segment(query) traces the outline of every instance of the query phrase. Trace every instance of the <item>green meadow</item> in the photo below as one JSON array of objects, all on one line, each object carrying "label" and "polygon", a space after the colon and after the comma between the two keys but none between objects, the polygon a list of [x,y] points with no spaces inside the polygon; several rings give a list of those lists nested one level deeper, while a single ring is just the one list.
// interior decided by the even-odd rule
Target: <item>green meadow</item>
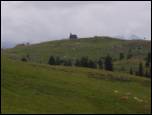
[{"label": "green meadow", "polygon": [[[148,78],[131,75],[127,73],[129,67],[136,67],[139,62],[144,62],[145,57],[150,50],[151,46],[151,43],[147,41],[135,40],[123,40],[115,39],[107,37],[89,38],[74,40],[63,40],[53,41],[37,44],[26,46],[22,46],[4,50],[1,54],[1,99],[1,106],[2,113],[45,113],[43,114],[52,113],[62,113],[66,114],[75,113],[105,113],[118,114],[129,113],[127,114],[136,113],[151,113],[151,79]],[[83,56],[87,56],[90,58],[95,60],[102,56],[106,56],[107,54],[111,55],[115,61],[114,62],[114,66],[117,71],[112,72],[98,69],[94,69],[79,67],[51,66],[47,64],[50,55],[59,56],[68,59],[68,58],[73,59],[79,58]],[[126,59],[119,61],[119,53],[123,52],[126,56],[130,50],[134,54],[132,58],[128,60]],[[29,54],[31,58],[31,60],[27,62],[20,61],[21,57],[26,55]],[[120,67],[124,67],[126,69],[125,72],[119,71]]]},{"label": "green meadow", "polygon": [[[111,55],[114,61],[115,71],[120,71],[124,72],[129,73],[130,68],[133,68],[135,72],[138,68],[139,63],[141,62],[145,65],[145,59],[149,51],[150,53],[151,51],[151,43],[150,41],[138,40],[121,40],[116,38],[106,37],[91,37],[89,38],[83,38],[75,40],[68,40],[66,39],[53,41],[40,43],[38,44],[34,44],[27,46],[22,46],[9,49],[5,50],[5,53],[7,53],[11,56],[9,57],[20,60],[23,56],[29,55],[31,59],[30,61],[32,62],[41,63],[47,64],[50,56],[58,56],[64,59],[79,59],[83,56],[88,56],[90,59],[97,60],[101,57],[105,57],[107,55]],[[123,60],[119,60],[119,56],[121,52],[125,55]],[[134,55],[131,59],[127,59],[128,54]]]}]

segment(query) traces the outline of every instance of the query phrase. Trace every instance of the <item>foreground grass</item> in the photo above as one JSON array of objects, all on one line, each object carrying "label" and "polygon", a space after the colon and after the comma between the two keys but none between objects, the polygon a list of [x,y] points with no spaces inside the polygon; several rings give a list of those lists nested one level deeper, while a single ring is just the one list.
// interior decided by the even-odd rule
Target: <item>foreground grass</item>
[{"label": "foreground grass", "polygon": [[[19,61],[15,61],[7,58],[6,56],[2,56],[1,75],[2,85],[1,89],[2,95],[1,94],[2,103],[1,101],[2,109],[2,113],[150,113],[151,103],[151,95],[150,80],[121,73],[114,73],[84,68],[75,68],[56,66],[52,66],[30,63],[24,63]],[[138,101],[134,99],[135,96],[143,101]],[[126,96],[127,94],[129,99],[123,99],[122,97]]]}]

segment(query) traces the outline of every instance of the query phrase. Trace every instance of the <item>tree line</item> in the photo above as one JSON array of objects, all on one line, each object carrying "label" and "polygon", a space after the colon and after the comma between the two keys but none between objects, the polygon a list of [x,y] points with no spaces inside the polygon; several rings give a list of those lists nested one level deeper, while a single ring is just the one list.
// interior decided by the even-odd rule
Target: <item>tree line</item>
[{"label": "tree line", "polygon": [[[110,55],[108,55],[104,58],[100,58],[96,61],[94,61],[90,59],[87,57],[83,57],[79,59],[73,60],[67,59],[69,60],[61,59],[58,57],[51,56],[49,59],[48,64],[53,65],[58,65],[73,66],[82,67],[95,68],[104,69],[110,71],[114,71],[113,59],[112,58]],[[143,62],[140,62],[138,66],[138,68],[139,69],[135,70],[131,67],[129,73],[132,75],[141,76],[151,78],[151,53],[149,52],[146,57],[145,60],[145,64],[143,64]],[[123,60],[125,56],[124,55],[123,53],[120,53],[119,58],[119,60]],[[132,58],[132,54],[128,54],[127,56],[127,60],[128,59]],[[144,66],[145,65],[145,68]]]},{"label": "tree line", "polygon": [[[107,57],[102,57],[95,61],[91,59],[90,59],[86,56],[82,57],[79,59],[71,60],[73,59],[65,59],[61,58],[58,56],[54,57],[56,56],[50,56],[48,62],[49,65],[60,65],[69,66],[84,67],[98,69],[96,68],[101,69],[102,69],[110,71],[114,71],[114,66],[112,57],[109,55],[105,56]],[[137,68],[136,70],[131,67],[130,68],[129,74],[130,73],[132,75],[142,76],[146,77],[151,78],[151,52],[149,52],[145,58],[145,64],[142,63],[144,62],[140,62],[138,66],[138,70]],[[30,61],[31,59],[29,54],[26,55],[28,56],[21,58],[21,61]],[[119,56],[119,60],[123,60],[125,56],[124,57],[124,53],[120,53]],[[132,58],[132,54],[128,54],[127,56],[127,60],[128,59]]]},{"label": "tree line", "polygon": [[107,55],[104,60],[101,58],[98,59],[100,60],[94,61],[91,59],[90,59],[86,56],[87,57],[82,57],[79,59],[74,60],[68,59],[62,59],[59,57],[50,56],[48,63],[50,65],[57,65],[72,66],[83,67],[94,68],[98,68],[107,70],[112,71],[113,71],[113,62],[111,56]]}]

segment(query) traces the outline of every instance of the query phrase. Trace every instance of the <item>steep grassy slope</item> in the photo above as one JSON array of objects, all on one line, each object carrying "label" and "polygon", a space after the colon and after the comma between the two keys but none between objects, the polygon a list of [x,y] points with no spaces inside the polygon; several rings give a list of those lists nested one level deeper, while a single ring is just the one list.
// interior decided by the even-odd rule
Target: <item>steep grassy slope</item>
[{"label": "steep grassy slope", "polygon": [[[127,74],[118,73],[114,73],[84,68],[75,68],[56,66],[52,66],[30,63],[25,63],[7,58],[7,56],[2,55],[1,63],[1,79],[2,86],[1,84],[2,113],[150,113],[151,103],[151,97],[150,86],[151,84],[149,79],[127,75]],[[125,98],[128,94],[128,99]]]},{"label": "steep grassy slope", "polygon": [[[129,71],[130,67],[137,69],[139,62],[144,62],[144,59],[147,55],[151,48],[151,42],[140,40],[134,40],[128,41],[130,40],[125,40],[115,39],[107,37],[101,37],[97,38],[89,38],[74,40],[64,40],[52,41],[33,45],[27,46],[18,47],[11,49],[6,50],[4,51],[12,55],[10,56],[16,59],[19,59],[24,56],[29,55],[30,55],[31,61],[34,62],[43,63],[47,63],[49,58],[51,55],[55,56],[59,56],[63,58],[68,58],[73,59],[80,58],[83,56],[87,56],[92,59],[96,60],[100,57],[105,57],[108,53],[112,56],[115,61],[115,68],[120,71],[123,68],[125,68],[124,72],[125,71]],[[133,54],[133,59],[127,60],[125,59],[121,61],[119,61],[119,56],[120,52],[124,52],[125,57],[127,57],[128,52],[132,52],[130,53]]]}]

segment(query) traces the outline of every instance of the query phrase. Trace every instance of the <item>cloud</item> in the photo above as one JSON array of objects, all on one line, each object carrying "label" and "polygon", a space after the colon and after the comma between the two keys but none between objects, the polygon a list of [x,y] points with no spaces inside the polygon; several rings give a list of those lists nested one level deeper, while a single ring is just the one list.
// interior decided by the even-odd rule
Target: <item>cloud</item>
[{"label": "cloud", "polygon": [[84,2],[76,1],[51,1],[53,2],[47,1],[43,2],[42,0],[37,2],[33,1],[30,2],[26,1],[3,1],[1,5],[1,22],[2,24],[1,28],[2,34],[2,41],[22,42],[27,41],[34,43],[43,41],[59,39],[63,38],[67,38],[70,32],[77,34],[81,37],[87,36],[102,35],[106,35],[129,34],[135,34],[146,37],[151,39],[151,2],[137,1],[132,2],[124,1],[126,2],[120,1],[109,1],[111,2],[103,1],[95,1],[97,2],[89,1],[82,1]]}]

